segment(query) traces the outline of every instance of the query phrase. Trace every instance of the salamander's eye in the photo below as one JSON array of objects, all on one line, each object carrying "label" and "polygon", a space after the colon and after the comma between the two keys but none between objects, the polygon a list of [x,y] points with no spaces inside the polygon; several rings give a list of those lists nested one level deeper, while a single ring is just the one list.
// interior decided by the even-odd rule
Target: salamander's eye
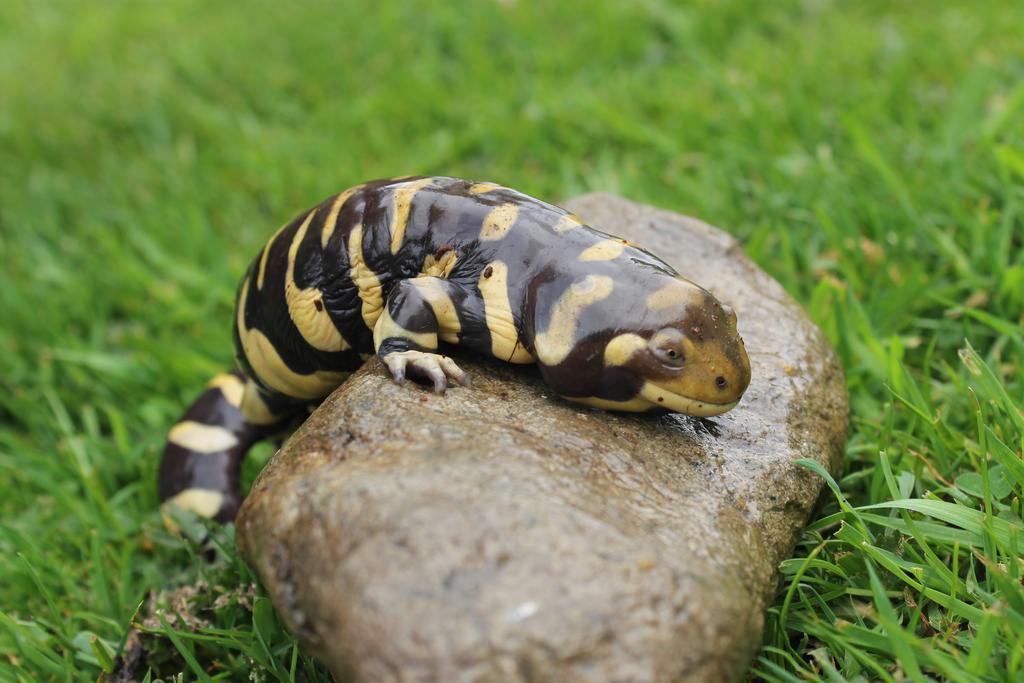
[{"label": "salamander's eye", "polygon": [[671,328],[666,328],[655,333],[651,338],[649,347],[652,354],[664,365],[674,368],[682,367],[686,361],[686,352],[688,341],[681,331]]},{"label": "salamander's eye", "polygon": [[685,361],[685,354],[680,350],[672,348],[657,348],[653,350],[654,354],[662,363],[671,367],[680,367],[684,365]]}]

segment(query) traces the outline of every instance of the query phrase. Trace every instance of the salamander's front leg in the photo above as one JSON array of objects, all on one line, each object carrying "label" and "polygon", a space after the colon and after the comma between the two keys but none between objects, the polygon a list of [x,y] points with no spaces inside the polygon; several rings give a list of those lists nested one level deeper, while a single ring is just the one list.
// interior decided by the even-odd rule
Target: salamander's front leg
[{"label": "salamander's front leg", "polygon": [[469,386],[468,377],[451,358],[435,353],[427,353],[414,350],[400,352],[394,352],[382,357],[397,383],[403,383],[407,374],[420,376],[426,378],[433,384],[435,392],[444,393],[450,379],[463,386]]},{"label": "salamander's front leg", "polygon": [[417,376],[432,383],[436,392],[443,393],[451,381],[464,386],[468,385],[468,377],[452,359],[437,353],[439,340],[458,344],[461,329],[456,307],[465,297],[464,289],[455,284],[437,277],[419,277],[399,282],[390,293],[387,303],[374,328],[374,345],[377,353],[387,366],[396,382],[402,383],[407,376]]}]

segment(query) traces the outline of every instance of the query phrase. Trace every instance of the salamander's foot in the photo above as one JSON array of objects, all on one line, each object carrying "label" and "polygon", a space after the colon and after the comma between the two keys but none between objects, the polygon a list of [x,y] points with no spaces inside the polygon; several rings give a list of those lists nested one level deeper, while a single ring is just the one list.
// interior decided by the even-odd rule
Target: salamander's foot
[{"label": "salamander's foot", "polygon": [[382,358],[390,371],[395,381],[400,384],[405,381],[407,372],[413,376],[417,376],[432,382],[435,392],[443,394],[449,385],[449,380],[461,386],[468,386],[469,382],[468,377],[451,358],[438,354],[410,350],[399,352],[391,352]]}]

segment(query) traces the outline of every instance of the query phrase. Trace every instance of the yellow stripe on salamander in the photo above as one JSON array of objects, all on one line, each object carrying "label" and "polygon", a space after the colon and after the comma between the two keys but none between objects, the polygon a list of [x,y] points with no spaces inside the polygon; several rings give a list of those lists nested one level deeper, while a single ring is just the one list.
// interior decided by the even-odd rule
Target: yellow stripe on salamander
[{"label": "yellow stripe on salamander", "polygon": [[484,219],[479,239],[483,241],[493,241],[502,239],[510,230],[518,215],[519,209],[517,205],[512,203],[507,203],[495,207],[490,211]]},{"label": "yellow stripe on salamander", "polygon": [[168,433],[168,441],[185,449],[201,453],[216,453],[228,450],[238,445],[238,440],[235,434],[221,426],[203,424],[189,420],[177,423]]},{"label": "yellow stripe on salamander", "polygon": [[584,250],[579,257],[579,261],[607,261],[612,260],[620,256],[626,247],[626,243],[620,240],[606,239],[595,244]]},{"label": "yellow stripe on salamander", "polygon": [[262,291],[264,282],[267,263],[270,252],[273,245],[278,236],[289,226],[285,225],[278,229],[271,237],[266,244],[261,255],[256,284],[258,289]]},{"label": "yellow stripe on salamander", "polygon": [[433,179],[428,177],[406,183],[393,190],[393,204],[394,210],[391,225],[391,239],[390,246],[392,255],[397,253],[401,247],[403,242],[413,198],[418,191],[432,183]]},{"label": "yellow stripe on salamander", "polygon": [[579,316],[585,308],[608,297],[611,293],[614,285],[611,276],[588,275],[584,280],[572,284],[561,296],[553,306],[549,325],[545,331],[536,335],[535,348],[539,360],[546,365],[551,366],[559,364],[569,356],[577,341],[575,337]]},{"label": "yellow stripe on salamander", "polygon": [[172,505],[181,509],[188,510],[206,518],[213,517],[220,509],[224,500],[224,495],[219,491],[204,489],[190,488],[183,491],[166,501],[165,505]]},{"label": "yellow stripe on salamander", "polygon": [[607,343],[604,353],[604,361],[606,366],[623,366],[637,353],[646,348],[648,344],[644,338],[634,333],[625,333],[616,336]]},{"label": "yellow stripe on salamander", "polygon": [[393,320],[388,310],[385,307],[374,328],[374,343],[375,349],[379,349],[383,341],[390,338],[397,338],[409,340],[424,349],[433,350],[437,349],[439,336],[435,333],[425,333],[413,332],[406,329]]},{"label": "yellow stripe on salamander", "polygon": [[273,413],[262,397],[258,386],[252,379],[247,379],[239,408],[246,421],[254,425],[271,425],[281,421],[281,416]]},{"label": "yellow stripe on salamander", "polygon": [[300,288],[294,280],[295,263],[298,251],[316,211],[309,214],[296,232],[289,248],[285,281],[285,297],[290,317],[303,338],[312,347],[325,352],[342,351],[352,347],[334,324],[323,302],[322,292],[316,287]]},{"label": "yellow stripe on salamander", "polygon": [[438,323],[438,337],[443,341],[450,343],[458,343],[461,326],[454,302],[443,287],[439,278],[435,277],[420,277],[407,281],[415,287],[431,308]]},{"label": "yellow stripe on salamander", "polygon": [[516,328],[510,303],[508,287],[508,267],[503,261],[494,261],[485,267],[478,282],[478,288],[484,301],[486,324],[491,335],[492,355],[507,362],[521,364],[534,362],[533,358],[520,342]]},{"label": "yellow stripe on salamander", "polygon": [[222,373],[217,375],[208,383],[206,387],[219,389],[227,402],[239,410],[247,422],[254,425],[269,425],[278,422],[281,418],[271,412],[259,393],[258,387],[250,378],[244,381],[234,374]]},{"label": "yellow stripe on salamander", "polygon": [[561,234],[573,229],[581,227],[583,224],[582,220],[574,214],[565,214],[552,227],[553,231],[558,234]]},{"label": "yellow stripe on salamander", "polygon": [[654,310],[661,310],[666,308],[675,307],[681,308],[690,305],[699,305],[706,299],[705,295],[701,289],[695,285],[683,280],[673,278],[660,288],[649,295],[646,302],[647,308]]},{"label": "yellow stripe on salamander", "polygon": [[241,296],[238,303],[236,324],[242,349],[249,363],[261,381],[270,389],[297,399],[317,399],[322,398],[339,385],[348,374],[339,372],[317,371],[311,374],[300,374],[293,371],[285,364],[272,343],[260,330],[247,328],[244,316],[250,283],[247,278],[242,287]]},{"label": "yellow stripe on salamander", "polygon": [[454,248],[445,252],[439,257],[434,254],[429,254],[424,260],[421,270],[421,275],[440,278],[447,279],[454,268],[458,260],[458,255]]},{"label": "yellow stripe on salamander", "polygon": [[471,194],[481,194],[493,191],[501,188],[501,185],[491,182],[482,182],[478,183],[474,183],[467,191]]},{"label": "yellow stripe on salamander", "polygon": [[207,388],[218,388],[227,402],[236,408],[240,408],[243,398],[245,388],[243,383],[237,376],[227,373],[222,373],[217,375],[207,384]]},{"label": "yellow stripe on salamander", "polygon": [[332,205],[322,229],[321,234],[321,248],[326,249],[337,223],[338,216],[346,201],[363,186],[359,185],[348,189],[338,195]]},{"label": "yellow stripe on salamander", "polygon": [[373,330],[383,308],[383,299],[381,283],[377,274],[366,264],[362,249],[363,225],[357,225],[350,231],[348,244],[349,256],[349,274],[350,278],[357,288],[357,293],[362,302],[361,315],[368,329]]}]

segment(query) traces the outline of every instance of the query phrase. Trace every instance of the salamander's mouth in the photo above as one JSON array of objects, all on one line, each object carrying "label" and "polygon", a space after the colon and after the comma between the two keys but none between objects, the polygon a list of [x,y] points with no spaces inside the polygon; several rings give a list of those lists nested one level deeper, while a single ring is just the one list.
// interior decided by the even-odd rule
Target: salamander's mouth
[{"label": "salamander's mouth", "polygon": [[651,381],[646,381],[640,392],[640,396],[653,405],[677,412],[696,417],[710,417],[719,415],[728,411],[738,405],[739,399],[726,403],[714,403],[676,394],[665,388]]}]

